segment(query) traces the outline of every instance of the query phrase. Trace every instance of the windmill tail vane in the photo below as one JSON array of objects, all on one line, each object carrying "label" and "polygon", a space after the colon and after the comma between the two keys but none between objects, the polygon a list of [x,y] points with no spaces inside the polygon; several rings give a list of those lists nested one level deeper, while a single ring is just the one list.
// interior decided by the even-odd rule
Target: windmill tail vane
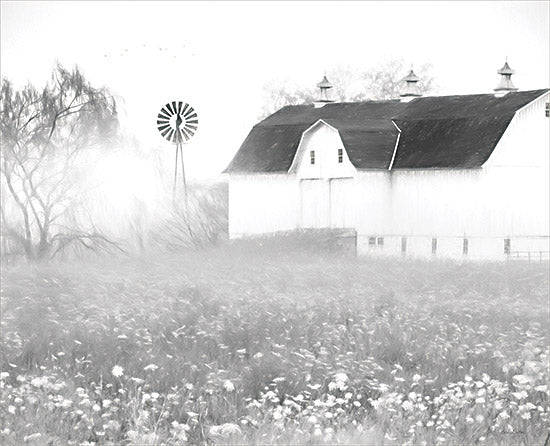
[{"label": "windmill tail vane", "polygon": [[181,166],[181,172],[184,190],[185,199],[187,202],[187,191],[183,155],[183,144],[187,143],[194,135],[198,128],[198,116],[193,107],[188,104],[181,101],[173,101],[168,103],[162,108],[157,116],[157,128],[163,138],[176,145],[173,194],[173,199],[175,203],[178,168],[178,157],[180,158]]}]

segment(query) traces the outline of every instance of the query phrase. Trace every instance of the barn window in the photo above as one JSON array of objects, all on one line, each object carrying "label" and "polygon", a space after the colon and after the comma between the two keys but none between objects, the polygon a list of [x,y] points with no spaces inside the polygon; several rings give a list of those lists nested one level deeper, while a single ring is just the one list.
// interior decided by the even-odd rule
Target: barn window
[{"label": "barn window", "polygon": [[505,238],[507,239],[504,239],[504,254],[509,255],[511,251],[511,241],[509,238]]},{"label": "barn window", "polygon": [[383,246],[384,244],[384,238],[382,237],[378,237],[377,240],[377,245],[379,246]]},{"label": "barn window", "polygon": [[469,240],[466,238],[464,238],[463,241],[463,255],[468,255],[469,245]]},{"label": "barn window", "polygon": [[369,237],[368,242],[369,246],[375,246],[376,244],[376,237]]},{"label": "barn window", "polygon": [[432,238],[432,254],[436,254],[437,250],[437,238]]},{"label": "barn window", "polygon": [[341,149],[338,149],[338,163],[343,163],[343,149],[339,148]]},{"label": "barn window", "polygon": [[550,103],[546,103],[545,108],[545,115],[546,117],[550,117]]},{"label": "barn window", "polygon": [[406,252],[407,248],[407,239],[406,237],[402,237],[401,242],[401,252],[404,253]]},{"label": "barn window", "polygon": [[310,152],[310,164],[313,165],[315,164],[315,152],[316,151],[312,150]]}]

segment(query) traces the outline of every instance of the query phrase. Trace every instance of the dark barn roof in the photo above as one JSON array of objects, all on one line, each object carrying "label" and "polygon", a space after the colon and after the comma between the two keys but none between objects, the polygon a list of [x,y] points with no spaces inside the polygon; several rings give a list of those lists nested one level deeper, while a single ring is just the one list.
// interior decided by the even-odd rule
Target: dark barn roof
[{"label": "dark barn roof", "polygon": [[392,168],[469,168],[480,167],[489,157],[517,110],[536,99],[549,90],[536,90],[523,92],[514,92],[498,98],[491,94],[418,98],[406,103],[395,101],[373,101],[354,103],[335,103],[316,108],[310,105],[286,106],[254,126],[225,172],[229,173],[264,172],[287,172],[291,166],[303,132],[321,119],[338,130],[352,164],[358,169],[389,169],[398,134],[394,122],[402,132]]}]

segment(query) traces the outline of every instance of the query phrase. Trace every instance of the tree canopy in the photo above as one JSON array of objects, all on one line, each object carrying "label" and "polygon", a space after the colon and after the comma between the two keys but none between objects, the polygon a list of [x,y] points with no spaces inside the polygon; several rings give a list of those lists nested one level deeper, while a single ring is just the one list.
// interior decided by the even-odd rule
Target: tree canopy
[{"label": "tree canopy", "polygon": [[[402,59],[394,59],[368,70],[354,69],[348,66],[338,66],[328,70],[326,74],[329,80],[333,84],[332,99],[342,102],[353,102],[369,100],[386,100],[399,98],[403,84],[402,80],[411,68],[406,66]],[[264,104],[261,114],[262,119],[286,105],[310,104],[320,97],[317,85],[297,85],[283,79],[274,79],[264,86]],[[434,78],[431,74],[432,68],[430,64],[424,64],[415,69],[416,74],[420,77],[419,88],[420,93],[424,94],[432,92],[436,89]]]},{"label": "tree canopy", "polygon": [[77,207],[80,192],[78,164],[82,162],[87,150],[115,138],[118,131],[117,110],[115,100],[105,88],[93,87],[77,67],[71,71],[57,64],[50,80],[42,90],[30,85],[16,90],[8,79],[3,79],[0,91],[0,136],[2,143],[2,156],[0,162],[2,189],[2,201],[1,214],[3,239],[21,248],[28,259],[39,259],[53,254],[70,242],[77,241],[87,247],[92,247],[91,241],[104,239],[98,234],[85,233],[69,221],[69,213]]}]

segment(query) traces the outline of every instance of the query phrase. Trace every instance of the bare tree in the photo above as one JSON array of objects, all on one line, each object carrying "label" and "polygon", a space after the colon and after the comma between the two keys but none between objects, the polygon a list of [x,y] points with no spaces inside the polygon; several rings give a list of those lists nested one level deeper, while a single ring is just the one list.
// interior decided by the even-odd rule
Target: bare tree
[{"label": "bare tree", "polygon": [[[411,68],[406,66],[402,59],[394,59],[367,70],[360,70],[347,66],[338,66],[326,71],[326,75],[334,87],[332,92],[332,99],[341,102],[351,102],[371,100],[386,100],[399,98],[403,84],[402,80]],[[270,82],[264,86],[264,105],[260,117],[266,117],[286,105],[311,104],[318,98],[319,94],[315,85],[294,85],[283,79],[277,79]],[[432,68],[431,64],[424,64],[414,69],[420,79],[418,87],[421,94],[426,94],[436,90],[434,78],[431,74]]]},{"label": "bare tree", "polygon": [[93,87],[76,68],[70,71],[57,64],[50,81],[41,91],[30,84],[20,90],[15,90],[9,80],[3,78],[0,93],[0,136],[2,144],[0,167],[2,186],[1,220],[2,224],[2,235],[21,248],[27,259],[43,259],[64,248],[73,240],[91,249],[96,241],[99,245],[107,243],[104,237],[94,232],[86,233],[77,227],[64,225],[68,220],[63,218],[69,212],[74,212],[79,203],[79,183],[81,172],[77,167],[80,163],[92,161],[86,158],[91,148],[105,142],[117,134],[118,124],[115,101],[106,89]]}]

